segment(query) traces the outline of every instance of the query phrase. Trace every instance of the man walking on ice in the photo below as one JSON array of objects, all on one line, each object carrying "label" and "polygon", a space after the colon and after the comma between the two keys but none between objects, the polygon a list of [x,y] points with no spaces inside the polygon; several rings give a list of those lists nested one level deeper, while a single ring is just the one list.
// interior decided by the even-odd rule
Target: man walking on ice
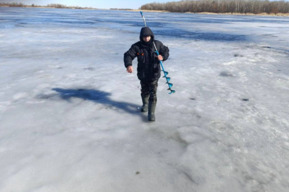
[{"label": "man walking on ice", "polygon": [[[139,41],[132,45],[130,49],[124,54],[124,64],[126,68],[128,73],[132,73],[133,71],[132,62],[135,57],[137,57],[138,64],[137,69],[137,75],[141,85],[141,96],[143,104],[141,108],[141,112],[148,112],[148,121],[155,121],[155,111],[157,100],[157,91],[158,81],[161,75],[160,61],[164,61],[168,59],[169,55],[169,51],[168,47],[164,46],[162,42],[154,39],[154,35],[149,27],[143,27],[140,32],[140,41]],[[154,44],[159,52],[159,55],[156,54]]]}]

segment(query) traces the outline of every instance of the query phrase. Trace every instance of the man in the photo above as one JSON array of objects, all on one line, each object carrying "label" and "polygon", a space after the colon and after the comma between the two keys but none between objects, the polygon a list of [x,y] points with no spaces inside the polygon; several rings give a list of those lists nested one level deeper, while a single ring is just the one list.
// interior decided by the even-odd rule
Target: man
[{"label": "man", "polygon": [[[132,61],[136,56],[138,61],[137,71],[137,75],[141,85],[141,95],[143,104],[141,110],[143,112],[148,112],[148,121],[155,121],[155,111],[157,99],[157,91],[158,81],[160,77],[161,73],[160,65],[160,61],[164,61],[168,59],[169,55],[169,51],[168,47],[164,46],[160,41],[154,39],[154,35],[149,27],[143,27],[140,32],[140,41],[139,41],[132,45],[130,49],[124,54],[124,63],[128,73],[133,73]],[[159,52],[159,55],[156,54],[154,44]]]}]

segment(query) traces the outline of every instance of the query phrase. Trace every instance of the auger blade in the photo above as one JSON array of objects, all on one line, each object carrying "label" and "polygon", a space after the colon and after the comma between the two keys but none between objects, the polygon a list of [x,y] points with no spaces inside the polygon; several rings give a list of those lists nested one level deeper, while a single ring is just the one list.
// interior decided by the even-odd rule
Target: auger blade
[{"label": "auger blade", "polygon": [[166,77],[166,78],[168,82],[172,79],[170,77]]},{"label": "auger blade", "polygon": [[167,71],[163,71],[165,76],[169,74]]},{"label": "auger blade", "polygon": [[175,93],[175,90],[173,90],[170,88],[167,89],[170,90],[169,94]]},{"label": "auger blade", "polygon": [[170,89],[172,86],[174,85],[172,83],[168,83],[167,81],[167,83]]}]

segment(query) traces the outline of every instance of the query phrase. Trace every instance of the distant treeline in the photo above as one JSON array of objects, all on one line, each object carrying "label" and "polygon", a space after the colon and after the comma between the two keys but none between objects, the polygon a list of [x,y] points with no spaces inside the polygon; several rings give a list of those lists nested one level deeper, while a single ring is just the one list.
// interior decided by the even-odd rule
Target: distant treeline
[{"label": "distant treeline", "polygon": [[257,14],[265,13],[270,14],[285,13],[289,13],[289,2],[281,1],[256,0],[255,0],[183,0],[183,1],[163,3],[151,3],[141,6],[141,10],[159,10],[173,12],[190,12],[197,13],[201,12],[224,13],[241,13],[246,14],[250,13]]},{"label": "distant treeline", "polygon": [[36,4],[27,5],[20,3],[0,3],[0,7],[40,7],[55,8],[65,8],[80,9],[90,9],[86,7],[72,6],[68,6],[60,4],[50,4],[45,6],[35,5]]},{"label": "distant treeline", "polygon": [[[95,8],[88,7],[72,6],[68,6],[61,4],[49,4],[44,6],[32,4],[30,5],[26,5],[22,3],[0,3],[0,7],[31,7],[48,8],[59,8],[76,9],[97,9]],[[111,10],[131,10],[133,9],[125,8],[111,8]]]}]

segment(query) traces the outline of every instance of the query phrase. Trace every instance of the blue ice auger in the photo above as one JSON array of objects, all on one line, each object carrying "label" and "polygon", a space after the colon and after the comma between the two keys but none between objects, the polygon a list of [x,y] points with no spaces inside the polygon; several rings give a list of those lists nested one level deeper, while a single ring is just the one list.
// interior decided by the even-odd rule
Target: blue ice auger
[{"label": "blue ice auger", "polygon": [[[166,83],[167,83],[169,88],[167,89],[170,90],[169,94],[175,93],[175,90],[170,89],[172,88],[173,84],[169,82],[171,78],[167,76],[169,74],[167,73],[169,72],[165,71],[162,61],[160,61],[160,63],[162,70],[164,74],[164,76],[162,77],[166,78]],[[146,21],[142,11],[140,11],[140,13],[143,19],[145,26],[146,28],[147,24],[146,26]],[[158,56],[159,54],[159,53],[156,46],[154,42],[153,43],[154,47],[156,51],[155,51]]]}]

